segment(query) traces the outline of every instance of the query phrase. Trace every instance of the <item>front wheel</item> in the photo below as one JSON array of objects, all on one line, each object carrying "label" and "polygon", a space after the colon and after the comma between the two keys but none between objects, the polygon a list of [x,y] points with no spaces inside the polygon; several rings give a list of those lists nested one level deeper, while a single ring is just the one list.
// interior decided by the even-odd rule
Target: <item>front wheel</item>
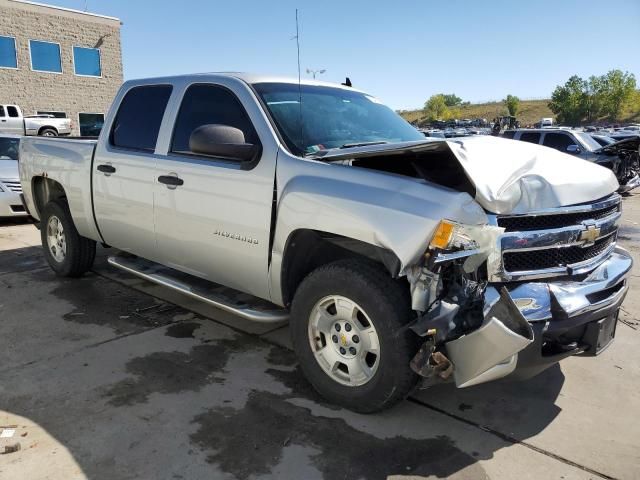
[{"label": "front wheel", "polygon": [[406,397],[415,386],[417,378],[408,365],[418,348],[418,337],[405,327],[412,317],[407,290],[376,265],[354,260],[342,260],[316,269],[304,280],[296,292],[291,309],[291,332],[293,345],[305,375],[317,391],[328,400],[358,412],[369,413],[387,408]]},{"label": "front wheel", "polygon": [[73,222],[68,206],[65,202],[51,201],[43,209],[41,221],[41,239],[45,257],[48,263],[57,275],[67,277],[79,277],[91,268],[95,259],[96,247],[96,242],[79,235]]}]

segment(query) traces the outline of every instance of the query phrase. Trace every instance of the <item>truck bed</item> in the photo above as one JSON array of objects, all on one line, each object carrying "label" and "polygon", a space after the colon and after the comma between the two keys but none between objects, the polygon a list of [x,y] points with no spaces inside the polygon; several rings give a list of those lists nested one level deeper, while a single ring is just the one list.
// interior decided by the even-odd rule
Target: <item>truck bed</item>
[{"label": "truck bed", "polygon": [[78,232],[85,237],[100,240],[93,216],[92,186],[92,169],[93,157],[97,141],[93,139],[61,137],[24,137],[20,143],[19,164],[20,178],[27,207],[34,218],[40,219],[38,206],[34,202],[34,185],[33,178],[53,180],[64,186],[68,204],[76,225]]}]

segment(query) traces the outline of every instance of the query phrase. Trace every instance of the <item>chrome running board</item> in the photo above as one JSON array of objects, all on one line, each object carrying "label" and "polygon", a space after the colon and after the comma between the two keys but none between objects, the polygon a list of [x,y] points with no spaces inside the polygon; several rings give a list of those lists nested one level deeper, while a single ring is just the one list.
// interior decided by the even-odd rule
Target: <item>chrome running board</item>
[{"label": "chrome running board", "polygon": [[138,257],[117,255],[108,257],[108,263],[117,268],[146,280],[166,287],[225,311],[249,320],[262,323],[274,323],[287,321],[289,317],[288,311],[269,302],[213,283],[146,260]]}]

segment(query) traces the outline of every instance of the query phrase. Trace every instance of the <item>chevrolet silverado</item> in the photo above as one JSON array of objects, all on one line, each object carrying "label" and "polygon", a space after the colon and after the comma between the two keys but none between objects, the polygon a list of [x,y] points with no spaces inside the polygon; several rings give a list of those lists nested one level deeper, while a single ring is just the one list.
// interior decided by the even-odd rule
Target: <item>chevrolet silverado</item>
[{"label": "chevrolet silverado", "polygon": [[615,243],[622,204],[615,175],[608,169],[538,145],[487,136],[429,140],[373,96],[344,85],[243,74],[204,74],[129,81],[120,88],[98,140],[25,138],[20,145],[20,175],[27,209],[39,224],[45,258],[57,275],[76,277],[92,268],[97,243],[117,249],[109,264],[256,322],[289,322],[293,345],[305,377],[328,400],[360,412],[373,412],[392,406],[416,388],[451,382],[462,388],[502,378],[527,378],[568,356],[596,356],[612,342],[632,263],[630,255]]}]

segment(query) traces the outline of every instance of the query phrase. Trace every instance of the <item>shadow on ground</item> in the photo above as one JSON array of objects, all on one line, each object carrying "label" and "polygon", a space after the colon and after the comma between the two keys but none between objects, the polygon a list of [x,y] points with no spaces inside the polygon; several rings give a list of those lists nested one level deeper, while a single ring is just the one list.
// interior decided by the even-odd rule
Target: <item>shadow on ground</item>
[{"label": "shadow on ground", "polygon": [[[242,479],[270,477],[280,478],[383,479],[393,475],[414,475],[471,479],[487,477],[478,460],[492,458],[497,450],[511,446],[510,440],[478,428],[488,422],[509,425],[506,434],[524,440],[542,431],[560,412],[554,403],[565,379],[557,366],[526,383],[500,383],[461,390],[445,387],[419,393],[420,404],[410,400],[382,414],[363,416],[328,405],[317,395],[298,371],[293,352],[188,313],[179,308],[154,307],[157,316],[143,323],[138,316],[125,314],[157,304],[157,300],[92,274],[77,280],[59,279],[22,259],[35,257],[38,247],[0,252],[0,319],[35,290],[51,315],[36,319],[27,314],[22,321],[38,323],[24,329],[30,344],[56,341],[56,331],[71,324],[83,341],[65,344],[65,351],[33,362],[33,346],[28,351],[16,350],[15,368],[0,369],[0,410],[31,419],[65,447],[88,478],[179,478],[228,477]],[[478,415],[476,425],[452,417],[470,409]],[[15,462],[20,472],[18,453],[0,459]],[[8,323],[0,322],[0,338],[6,338]],[[26,340],[14,331],[11,339],[18,344]],[[105,341],[104,331],[113,333]]]}]

